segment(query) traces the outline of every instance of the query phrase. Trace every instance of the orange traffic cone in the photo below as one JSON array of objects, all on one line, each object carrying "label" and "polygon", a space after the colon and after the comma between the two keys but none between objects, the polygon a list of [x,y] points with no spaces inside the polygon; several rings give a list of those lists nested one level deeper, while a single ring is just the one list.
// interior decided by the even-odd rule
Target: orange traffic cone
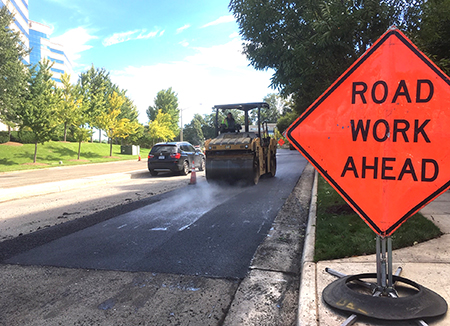
[{"label": "orange traffic cone", "polygon": [[138,161],[141,161],[141,155],[139,153],[138,157]]},{"label": "orange traffic cone", "polygon": [[189,185],[195,185],[196,183],[196,174],[195,167],[195,163],[193,160],[192,164],[192,168],[190,181]]}]

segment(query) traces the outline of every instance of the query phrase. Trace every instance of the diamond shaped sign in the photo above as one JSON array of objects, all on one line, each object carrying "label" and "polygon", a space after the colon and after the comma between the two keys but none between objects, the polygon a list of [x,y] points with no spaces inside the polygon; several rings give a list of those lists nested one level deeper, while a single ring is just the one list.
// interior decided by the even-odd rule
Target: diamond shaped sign
[{"label": "diamond shaped sign", "polygon": [[450,138],[450,79],[415,46],[402,32],[393,26],[369,49],[323,94],[287,129],[287,138],[310,162],[379,236],[389,236],[407,219],[450,187],[450,147],[447,142]]}]

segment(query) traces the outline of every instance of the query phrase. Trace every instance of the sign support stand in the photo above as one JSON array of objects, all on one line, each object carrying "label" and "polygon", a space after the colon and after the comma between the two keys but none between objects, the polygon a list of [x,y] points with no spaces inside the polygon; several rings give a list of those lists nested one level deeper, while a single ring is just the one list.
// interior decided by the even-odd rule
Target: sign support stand
[{"label": "sign support stand", "polygon": [[380,295],[391,296],[397,296],[395,292],[393,280],[392,250],[392,239],[390,236],[386,237],[382,237],[379,235],[377,235],[376,242],[377,276],[377,289],[380,293]]},{"label": "sign support stand", "polygon": [[[330,274],[339,278],[324,289],[323,296],[325,302],[337,309],[347,311],[352,315],[339,326],[351,326],[357,321],[359,314],[382,320],[415,320],[420,326],[428,326],[422,318],[427,317],[436,317],[446,313],[447,309],[447,304],[444,299],[432,291],[410,280],[400,277],[403,268],[398,267],[394,275],[393,270],[392,237],[377,235],[376,242],[376,257],[377,273],[373,273],[353,275],[347,275],[329,268],[324,269]],[[410,287],[415,289],[414,293],[405,293],[405,287],[400,285],[397,293],[396,282],[405,284]],[[415,316],[410,316],[412,307],[415,312]],[[364,281],[364,279],[376,280],[376,282]],[[399,299],[393,301],[386,298]]]}]

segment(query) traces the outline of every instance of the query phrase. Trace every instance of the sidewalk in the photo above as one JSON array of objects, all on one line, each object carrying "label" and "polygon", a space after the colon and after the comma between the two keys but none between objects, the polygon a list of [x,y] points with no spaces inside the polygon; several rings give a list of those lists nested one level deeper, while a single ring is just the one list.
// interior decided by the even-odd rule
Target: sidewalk
[{"label": "sidewalk", "polygon": [[[316,209],[315,202],[316,191],[313,187],[313,195],[302,263],[302,277],[299,302],[298,325],[307,326],[338,326],[345,322],[350,315],[349,313],[341,312],[329,307],[322,299],[322,292],[325,287],[337,279],[325,271],[326,267],[348,275],[353,275],[363,273],[376,273],[376,256],[372,255],[327,261],[314,262],[315,220]],[[450,303],[450,200],[450,192],[447,191],[420,211],[423,215],[434,222],[444,234],[440,238],[421,243],[414,246],[393,251],[393,271],[402,266],[401,276],[417,283],[437,293]],[[353,325],[418,325],[417,321],[401,322],[389,322],[363,318],[359,318]],[[448,313],[442,317],[432,320],[424,320],[429,325],[450,325],[450,314]],[[317,171],[314,186],[317,187]]]}]

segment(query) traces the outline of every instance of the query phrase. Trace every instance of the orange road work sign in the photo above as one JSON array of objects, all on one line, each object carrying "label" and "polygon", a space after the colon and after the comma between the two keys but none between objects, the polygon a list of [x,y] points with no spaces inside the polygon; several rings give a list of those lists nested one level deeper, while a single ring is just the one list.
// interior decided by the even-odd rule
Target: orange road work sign
[{"label": "orange road work sign", "polygon": [[323,94],[287,129],[287,139],[296,147],[376,233],[382,236],[389,236],[407,219],[450,187],[450,79],[415,46],[401,31],[394,27],[384,34]]}]

